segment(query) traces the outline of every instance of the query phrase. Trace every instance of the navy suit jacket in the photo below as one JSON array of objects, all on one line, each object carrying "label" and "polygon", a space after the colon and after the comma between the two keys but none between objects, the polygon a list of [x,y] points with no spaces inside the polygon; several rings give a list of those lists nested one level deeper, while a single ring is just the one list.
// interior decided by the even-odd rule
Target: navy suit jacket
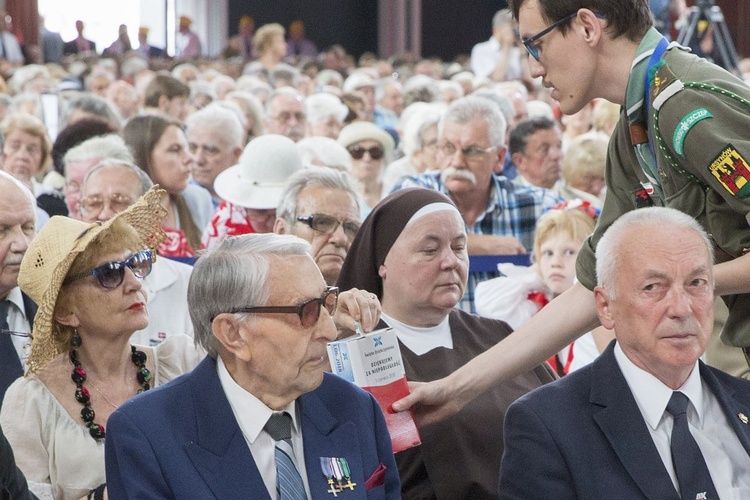
[{"label": "navy suit jacket", "polygon": [[[504,430],[505,448],[501,466],[499,491],[502,499],[629,499],[680,500],[651,437],[647,426],[615,358],[613,342],[595,362],[555,382],[535,390],[514,402],[506,413]],[[750,454],[750,427],[738,418],[739,413],[750,416],[750,381],[733,377],[700,362],[700,373],[703,380],[714,394],[746,451]]]},{"label": "navy suit jacket", "polygon": [[[171,498],[184,499],[268,499],[269,495],[219,381],[215,360],[207,356],[194,371],[160,387],[142,394],[120,407],[108,420],[105,451],[108,493],[110,500]],[[321,469],[320,457],[347,458],[355,488],[338,493],[339,500],[400,498],[400,482],[385,421],[378,403],[366,392],[327,372],[320,387],[299,397],[306,470],[313,499],[333,498]],[[380,485],[367,490],[365,483],[382,465],[386,468]]]}]

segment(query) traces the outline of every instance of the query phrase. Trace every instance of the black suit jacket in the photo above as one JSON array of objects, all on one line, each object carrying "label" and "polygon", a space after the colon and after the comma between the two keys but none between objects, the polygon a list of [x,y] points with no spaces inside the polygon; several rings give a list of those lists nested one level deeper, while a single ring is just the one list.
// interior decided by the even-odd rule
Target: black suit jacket
[{"label": "black suit jacket", "polygon": [[[505,452],[502,460],[499,489],[501,498],[530,500],[546,498],[567,499],[639,499],[680,500],[633,396],[614,356],[614,341],[596,361],[554,383],[546,385],[518,399],[508,410],[505,421]],[[699,362],[701,377],[715,396],[746,452],[750,455],[750,427],[740,415],[750,416],[750,381],[733,377]]]},{"label": "black suit jacket", "polygon": [[0,500],[18,500],[37,499],[34,495],[29,492],[25,478],[16,465],[11,447],[0,428]]}]

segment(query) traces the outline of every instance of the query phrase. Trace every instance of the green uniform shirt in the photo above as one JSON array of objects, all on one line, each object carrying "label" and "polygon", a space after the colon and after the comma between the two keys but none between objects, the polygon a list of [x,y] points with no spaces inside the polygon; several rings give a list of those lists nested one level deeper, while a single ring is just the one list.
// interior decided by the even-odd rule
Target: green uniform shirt
[{"label": "green uniform shirt", "polygon": [[[659,68],[651,85],[651,106],[659,106],[658,120],[660,135],[673,158],[684,172],[680,172],[668,163],[665,154],[659,148],[655,148],[660,188],[663,193],[662,200],[657,191],[648,195],[650,183],[639,162],[631,142],[626,105],[610,141],[605,176],[608,191],[596,230],[584,243],[577,260],[577,277],[583,285],[592,290],[596,286],[595,247],[605,230],[621,215],[628,211],[647,206],[665,206],[677,209],[696,218],[714,240],[717,263],[745,254],[750,248],[750,108],[730,97],[709,91],[668,85],[677,79],[683,82],[705,82],[730,91],[750,100],[750,88],[737,78],[723,69],[680,49],[672,48],[663,55],[664,65]],[[725,343],[737,346],[750,346],[750,294],[723,297],[730,312],[722,337]],[[646,61],[642,60],[633,67],[628,85],[629,101],[638,93],[632,90],[640,88],[643,93]],[[651,30],[644,39],[637,53],[642,54],[655,46],[660,37]],[[634,107],[630,106],[631,121]]]}]

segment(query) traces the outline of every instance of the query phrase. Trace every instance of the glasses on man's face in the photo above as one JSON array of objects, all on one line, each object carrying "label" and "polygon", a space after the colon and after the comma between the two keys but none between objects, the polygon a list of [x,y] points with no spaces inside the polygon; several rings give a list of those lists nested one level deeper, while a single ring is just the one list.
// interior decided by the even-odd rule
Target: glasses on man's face
[{"label": "glasses on man's face", "polygon": [[535,44],[538,40],[560,26],[576,16],[578,12],[577,11],[557,21],[530,38],[522,40],[522,42],[529,54],[537,61],[539,61],[539,57],[538,48]]},{"label": "glasses on man's face", "polygon": [[92,275],[96,277],[101,286],[108,289],[113,289],[118,287],[124,282],[125,268],[130,268],[133,273],[137,278],[142,279],[149,275],[152,269],[152,252],[148,250],[144,250],[136,253],[124,261],[118,262],[114,261],[105,263],[89,271],[67,277],[62,284],[66,285]]},{"label": "glasses on man's face", "polygon": [[284,123],[289,122],[293,118],[298,122],[304,122],[306,119],[306,115],[301,112],[294,112],[292,113],[284,111],[286,112],[281,112],[274,117],[278,121]]},{"label": "glasses on man's face", "polygon": [[457,151],[461,151],[463,157],[464,157],[468,160],[477,160],[482,158],[495,149],[496,149],[496,146],[491,146],[486,148],[476,145],[469,146],[465,148],[459,149],[453,144],[449,142],[445,142],[439,145],[440,152],[447,157],[451,157],[456,154]]},{"label": "glasses on man's face", "polygon": [[354,239],[361,225],[359,222],[351,220],[341,220],[331,216],[323,214],[311,214],[313,215],[297,217],[296,220],[305,224],[315,231],[325,234],[331,234],[335,232],[339,226],[342,226],[345,234],[349,239]]},{"label": "glasses on man's face", "polygon": [[249,307],[228,311],[230,313],[253,313],[258,314],[262,313],[295,314],[299,317],[301,324],[304,328],[309,328],[315,325],[318,321],[320,317],[321,306],[324,306],[328,313],[332,316],[336,309],[339,290],[337,287],[327,287],[320,297],[307,300],[295,306],[269,306]]},{"label": "glasses on man's face", "polygon": [[117,193],[107,198],[100,195],[91,195],[81,200],[81,207],[86,215],[95,216],[102,212],[102,211],[107,204],[111,211],[115,213],[122,212],[135,202],[132,197],[122,194],[117,194]]},{"label": "glasses on man's face", "polygon": [[353,159],[358,160],[362,159],[365,153],[369,153],[370,157],[374,160],[378,160],[384,157],[384,149],[379,146],[375,146],[368,148],[358,146],[356,147],[348,148],[348,150]]}]

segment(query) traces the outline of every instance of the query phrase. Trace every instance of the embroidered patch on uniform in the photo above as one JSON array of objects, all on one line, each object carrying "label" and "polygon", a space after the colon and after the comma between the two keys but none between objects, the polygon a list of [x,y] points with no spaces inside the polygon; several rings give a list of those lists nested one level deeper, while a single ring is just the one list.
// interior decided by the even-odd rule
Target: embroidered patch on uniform
[{"label": "embroidered patch on uniform", "polygon": [[676,153],[684,157],[684,140],[691,128],[701,121],[708,118],[712,118],[713,116],[706,108],[700,108],[690,112],[682,118],[675,129],[673,136],[673,148]]},{"label": "embroidered patch on uniform", "polygon": [[722,185],[727,191],[736,196],[743,197],[750,195],[750,165],[730,143],[725,148],[713,161],[709,167],[709,171]]},{"label": "embroidered patch on uniform", "polygon": [[646,188],[642,187],[634,192],[634,196],[635,204],[637,208],[643,208],[648,207],[653,205],[652,200]]}]

